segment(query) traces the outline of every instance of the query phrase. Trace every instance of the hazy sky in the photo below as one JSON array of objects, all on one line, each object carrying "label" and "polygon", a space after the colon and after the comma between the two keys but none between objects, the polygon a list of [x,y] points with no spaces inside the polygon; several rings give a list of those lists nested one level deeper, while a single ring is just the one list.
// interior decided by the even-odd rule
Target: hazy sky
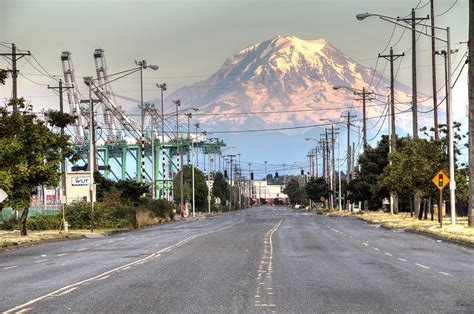
[{"label": "hazy sky", "polygon": [[[203,79],[218,69],[229,56],[251,44],[265,40],[280,34],[293,35],[305,39],[325,38],[348,55],[367,66],[375,66],[377,54],[386,48],[393,30],[393,25],[375,18],[357,22],[355,14],[367,11],[392,16],[404,16],[410,13],[411,8],[424,6],[429,0],[234,0],[205,1],[201,0],[147,1],[106,0],[97,1],[88,0],[0,0],[0,42],[9,43],[14,42],[21,49],[30,50],[43,67],[51,74],[62,75],[60,55],[65,49],[72,53],[78,79],[95,73],[92,54],[95,48],[104,48],[110,73],[133,67],[135,60],[144,59],[161,67],[157,72],[145,72],[145,99],[156,99],[159,93],[155,86],[156,82],[167,82],[172,89]],[[468,0],[458,0],[455,6],[444,15],[437,17],[437,24],[442,27],[451,26],[453,43],[467,40],[468,20]],[[32,83],[20,76],[19,83],[19,94],[30,100],[37,108],[57,106],[57,97],[45,86]],[[421,91],[431,95],[429,84],[431,75],[430,66],[429,39],[422,37],[418,42],[419,83]],[[396,53],[407,51],[407,55],[400,67],[399,79],[410,87],[411,61],[409,57],[410,38],[408,30],[395,48]],[[114,84],[115,92],[134,99],[139,99],[138,75],[133,75]],[[465,73],[458,82],[455,96],[458,120],[464,115],[467,102],[467,81]],[[41,74],[24,60],[18,62],[20,71],[28,78],[40,84],[58,84]],[[436,14],[445,12],[456,0],[435,0]],[[11,96],[10,80],[7,86],[0,87],[0,96],[3,100]],[[468,47],[464,45],[454,45],[460,51],[454,58],[454,66]],[[390,43],[395,44],[403,31],[397,27]],[[419,16],[426,16],[430,10],[428,5],[416,11]],[[0,59],[0,67],[10,67],[4,59]],[[380,60],[378,66],[381,71],[384,66],[384,61]],[[8,48],[0,45],[0,51],[7,52]]]}]

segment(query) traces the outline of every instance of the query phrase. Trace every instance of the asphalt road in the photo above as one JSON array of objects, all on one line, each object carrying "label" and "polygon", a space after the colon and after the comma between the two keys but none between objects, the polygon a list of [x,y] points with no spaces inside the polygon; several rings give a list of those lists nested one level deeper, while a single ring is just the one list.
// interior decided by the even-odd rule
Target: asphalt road
[{"label": "asphalt road", "polygon": [[266,207],[224,214],[213,218],[175,222],[139,231],[92,239],[51,242],[0,254],[0,310],[10,312],[56,313],[72,312],[79,313],[107,312],[112,313],[255,313],[270,312],[293,313],[337,312],[375,312],[474,312],[474,249],[438,241],[421,235],[389,230],[351,218],[334,218],[281,208]]}]

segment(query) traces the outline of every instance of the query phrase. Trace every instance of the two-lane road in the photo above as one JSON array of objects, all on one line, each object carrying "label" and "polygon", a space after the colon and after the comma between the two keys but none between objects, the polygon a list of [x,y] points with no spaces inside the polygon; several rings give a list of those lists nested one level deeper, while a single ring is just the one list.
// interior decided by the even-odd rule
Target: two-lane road
[{"label": "two-lane road", "polygon": [[52,242],[10,252],[0,253],[0,284],[2,288],[0,299],[0,311],[60,312],[171,312],[175,313],[232,312],[408,312],[474,312],[474,249],[437,241],[423,236],[380,228],[352,218],[332,218],[281,208],[266,207],[224,214],[214,218],[178,222],[103,238]]}]

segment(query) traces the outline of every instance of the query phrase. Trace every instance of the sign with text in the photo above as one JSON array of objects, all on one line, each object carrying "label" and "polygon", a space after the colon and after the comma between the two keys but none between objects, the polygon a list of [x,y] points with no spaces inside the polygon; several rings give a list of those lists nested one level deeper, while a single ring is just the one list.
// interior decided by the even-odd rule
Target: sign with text
[{"label": "sign with text", "polygon": [[440,170],[434,177],[432,180],[432,181],[436,186],[439,190],[443,190],[449,182],[450,181],[448,176],[447,176],[443,170]]},{"label": "sign with text", "polygon": [[88,177],[73,177],[72,176],[71,181],[72,186],[86,186],[90,185],[90,178]]}]

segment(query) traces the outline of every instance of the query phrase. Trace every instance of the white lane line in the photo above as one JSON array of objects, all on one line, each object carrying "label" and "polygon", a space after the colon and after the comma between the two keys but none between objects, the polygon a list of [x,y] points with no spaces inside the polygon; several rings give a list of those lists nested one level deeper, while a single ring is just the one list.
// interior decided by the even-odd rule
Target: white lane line
[{"label": "white lane line", "polygon": [[115,241],[113,240],[109,240],[111,241],[107,241],[107,243],[113,243]]},{"label": "white lane line", "polygon": [[97,244],[93,245],[96,247],[101,246],[101,243],[99,243]]},{"label": "white lane line", "polygon": [[363,245],[368,246],[368,243],[362,243]]},{"label": "white lane line", "polygon": [[39,263],[47,261],[49,259],[44,259],[42,260],[34,261],[34,263]]},{"label": "white lane line", "polygon": [[425,269],[429,269],[430,267],[417,263],[415,263],[416,265]]},{"label": "white lane line", "polygon": [[372,247],[374,250],[379,251],[380,251],[380,249],[376,247]]},{"label": "white lane line", "polygon": [[445,272],[439,271],[438,273],[442,274],[446,276],[452,276],[450,274]]},{"label": "white lane line", "polygon": [[407,260],[402,258],[396,258],[399,260],[405,262],[407,262]]},{"label": "white lane line", "polygon": [[129,266],[122,269],[123,270],[127,270],[131,268],[131,266]]},{"label": "white lane line", "polygon": [[106,279],[110,277],[110,275],[105,275],[107,276],[104,276],[100,278],[96,279],[96,281],[98,281]]},{"label": "white lane line", "polygon": [[68,254],[66,253],[62,253],[55,255],[58,257],[63,256]]},{"label": "white lane line", "polygon": [[79,253],[79,251],[83,251],[87,249],[86,248],[82,248],[77,250]]},{"label": "white lane line", "polygon": [[393,255],[389,253],[385,253],[386,255],[392,257]]},{"label": "white lane line", "polygon": [[28,308],[26,308],[20,311],[16,312],[17,313],[19,314],[28,312],[30,310],[34,308],[32,307]]},{"label": "white lane line", "polygon": [[[161,255],[160,253],[169,248],[173,248],[179,245],[181,245],[184,240],[180,241],[175,244],[130,263],[117,267],[103,273],[75,283],[65,286],[54,291],[41,296],[19,305],[15,307],[5,311],[2,313],[16,313],[21,310],[29,306],[47,298],[56,296],[57,294],[75,287],[78,287],[86,283],[88,283],[98,279],[106,275],[118,272],[126,267],[135,265],[139,263]],[[203,233],[186,238],[185,240],[193,239],[214,233],[230,229],[236,225],[242,223],[245,219],[241,219],[234,223],[227,226],[216,229]]]},{"label": "white lane line", "polygon": [[16,265],[14,266],[5,267],[3,268],[4,270],[11,269],[19,267]]},{"label": "white lane line", "polygon": [[54,295],[57,297],[57,296],[61,296],[71,292],[77,289],[79,287],[74,287],[72,288],[67,290],[59,294]]},{"label": "white lane line", "polygon": [[41,256],[41,257],[45,257],[48,256],[44,254],[42,255]]}]

